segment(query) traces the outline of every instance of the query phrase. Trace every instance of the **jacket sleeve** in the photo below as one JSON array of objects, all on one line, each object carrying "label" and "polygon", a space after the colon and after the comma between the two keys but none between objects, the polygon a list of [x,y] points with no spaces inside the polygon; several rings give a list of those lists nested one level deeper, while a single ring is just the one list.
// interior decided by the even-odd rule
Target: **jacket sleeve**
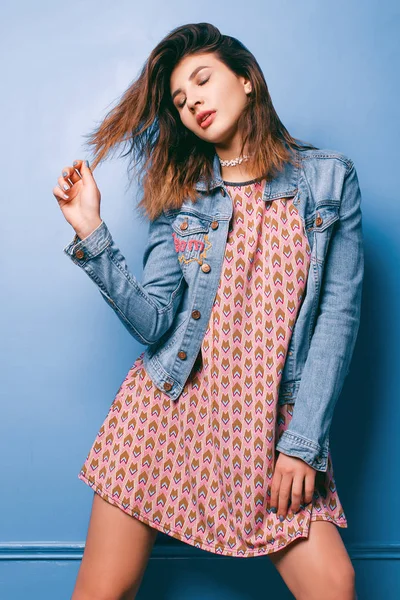
[{"label": "jacket sleeve", "polygon": [[96,285],[107,303],[112,308],[123,324],[137,341],[147,345],[154,343],[170,328],[179,305],[186,283],[176,255],[171,227],[167,217],[163,213],[154,220],[149,222],[148,238],[143,257],[143,274],[140,283],[130,271],[124,257],[114,241],[103,219],[98,227],[82,240],[76,235],[64,250],[74,263],[81,267]]},{"label": "jacket sleeve", "polygon": [[339,218],[328,249],[322,278],[320,304],[309,350],[294,405],[293,415],[287,429],[283,433],[276,447],[279,452],[300,458],[317,470],[327,472],[329,445],[329,434],[334,409],[349,369],[359,329],[364,268],[364,258],[361,205],[361,196],[356,170],[351,160],[345,175],[342,189]]}]

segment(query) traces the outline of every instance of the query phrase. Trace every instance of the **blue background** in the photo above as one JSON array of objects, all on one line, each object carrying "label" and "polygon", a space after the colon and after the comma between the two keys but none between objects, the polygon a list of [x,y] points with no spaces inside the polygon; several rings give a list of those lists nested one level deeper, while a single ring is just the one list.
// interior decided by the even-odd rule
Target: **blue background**
[{"label": "blue background", "polygon": [[[74,233],[63,216],[51,192],[63,167],[78,158],[90,158],[84,149],[84,136],[97,125],[137,75],[152,48],[173,28],[184,23],[206,21],[239,38],[254,54],[263,69],[277,113],[291,134],[321,147],[342,151],[354,160],[362,189],[366,262],[362,322],[350,373],[336,409],[331,432],[332,453],[338,491],[349,522],[348,530],[340,530],[355,566],[359,600],[400,597],[400,538],[399,505],[400,407],[397,376],[399,371],[399,234],[400,208],[398,195],[399,153],[399,4],[394,2],[261,0],[192,3],[173,1],[117,2],[71,0],[67,3],[45,1],[2,3],[0,13],[2,92],[0,96],[2,140],[1,151],[1,254],[2,308],[0,453],[2,457],[0,507],[0,597],[4,600],[31,598],[69,600],[82,556],[93,492],[76,476],[125,374],[144,347],[131,338],[88,277],[62,251]],[[292,598],[267,556],[252,560],[225,558],[177,542],[159,534],[138,598],[247,600],[258,597]],[[127,159],[110,158],[94,174],[102,195],[102,215],[134,274],[140,278],[146,228],[135,213],[135,190],[128,188]]]}]

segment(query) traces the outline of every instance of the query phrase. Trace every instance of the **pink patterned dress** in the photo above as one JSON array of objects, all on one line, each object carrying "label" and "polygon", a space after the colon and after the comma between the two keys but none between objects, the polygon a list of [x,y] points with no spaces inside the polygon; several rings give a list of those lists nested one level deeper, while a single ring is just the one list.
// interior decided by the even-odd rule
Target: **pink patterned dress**
[{"label": "pink patterned dress", "polygon": [[281,549],[299,537],[307,538],[311,521],[326,520],[346,529],[347,521],[336,489],[330,453],[327,473],[316,471],[314,498],[295,514],[290,510],[282,523],[269,506],[277,440],[290,423],[294,408],[292,404],[278,405],[278,392],[288,345],[305,290],[310,259],[310,248],[296,208],[290,197],[266,201],[262,199],[265,181],[255,180],[238,184],[225,182],[233,203],[233,212],[219,285],[209,322],[201,347],[200,362],[196,362],[178,401],[171,400],[152,383],[143,366],[143,353],[138,357],[122,383],[81,469],[78,477],[108,502],[156,529],[195,547],[226,556],[249,557],[264,555]]}]

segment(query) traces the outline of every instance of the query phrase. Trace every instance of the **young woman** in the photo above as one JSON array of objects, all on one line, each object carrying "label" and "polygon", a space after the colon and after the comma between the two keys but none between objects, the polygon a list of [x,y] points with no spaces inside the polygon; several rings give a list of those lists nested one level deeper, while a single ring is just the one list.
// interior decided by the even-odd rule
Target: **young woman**
[{"label": "young woman", "polygon": [[[363,266],[363,251],[359,184],[352,160],[340,153],[303,143],[290,136],[275,112],[263,74],[253,55],[239,41],[205,22],[177,27],[156,46],[138,77],[90,139],[97,155],[91,167],[80,159],[63,169],[53,192],[63,213],[77,234],[63,251],[86,272],[129,332],[146,347],[124,379],[78,475],[95,493],[85,549],[72,600],[136,597],[158,530],[212,553],[241,557],[269,556],[296,599],[355,599],[354,569],[338,530],[348,526],[335,484],[328,437],[333,411],[349,369],[359,325]],[[132,274],[100,214],[100,194],[92,170],[116,144],[129,139],[137,173],[143,173],[143,197],[140,204],[150,220],[141,282]]]}]

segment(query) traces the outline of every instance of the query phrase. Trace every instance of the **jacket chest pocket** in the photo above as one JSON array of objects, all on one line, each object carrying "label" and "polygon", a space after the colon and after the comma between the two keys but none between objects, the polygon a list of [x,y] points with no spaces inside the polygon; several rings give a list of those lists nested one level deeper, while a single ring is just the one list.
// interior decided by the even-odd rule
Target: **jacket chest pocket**
[{"label": "jacket chest pocket", "polygon": [[209,229],[210,225],[209,221],[193,214],[179,214],[172,223],[172,233],[175,249],[178,255],[178,259],[182,266],[194,262],[201,264],[205,260],[212,245],[209,239]]},{"label": "jacket chest pocket", "polygon": [[330,238],[335,225],[339,219],[339,205],[327,205],[317,207],[312,215],[311,215],[306,219],[305,224],[306,231],[312,252],[312,260],[322,263],[324,261],[329,243]]}]

